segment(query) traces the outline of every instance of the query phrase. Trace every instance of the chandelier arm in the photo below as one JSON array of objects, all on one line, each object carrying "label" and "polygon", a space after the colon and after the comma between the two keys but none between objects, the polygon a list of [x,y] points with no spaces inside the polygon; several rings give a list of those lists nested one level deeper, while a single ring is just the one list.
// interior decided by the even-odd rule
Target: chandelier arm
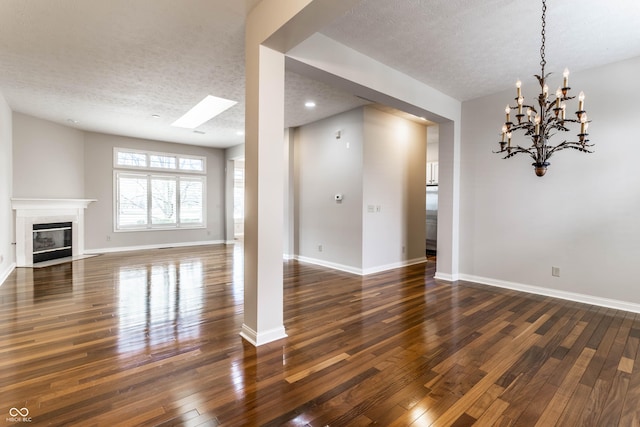
[{"label": "chandelier arm", "polygon": [[594,144],[584,144],[577,142],[565,141],[559,144],[549,151],[547,159],[551,157],[551,155],[557,151],[560,151],[569,148],[575,149],[582,152],[589,153],[593,153],[593,151],[587,149],[586,147],[592,147]]},{"label": "chandelier arm", "polygon": [[507,155],[502,159],[507,159],[512,157],[520,153],[525,153],[530,155],[535,162],[536,158],[536,153],[532,152],[531,149],[532,148],[526,149],[525,148],[520,146],[515,146],[517,147],[513,147],[510,149],[506,149],[499,152],[510,151],[508,155]]},{"label": "chandelier arm", "polygon": [[546,109],[545,109],[547,113],[550,113],[553,108],[554,108],[555,102],[546,101]]}]

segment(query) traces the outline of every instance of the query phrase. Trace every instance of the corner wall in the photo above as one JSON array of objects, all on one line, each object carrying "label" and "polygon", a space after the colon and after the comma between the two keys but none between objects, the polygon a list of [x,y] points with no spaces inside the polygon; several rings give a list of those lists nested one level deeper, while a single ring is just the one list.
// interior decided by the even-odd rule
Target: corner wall
[{"label": "corner wall", "polygon": [[425,246],[426,232],[425,228],[426,144],[426,126],[386,113],[372,107],[364,107],[363,208],[363,235],[362,246],[363,256],[362,267],[365,274],[396,267],[413,262],[421,262],[425,260]]},{"label": "corner wall", "polygon": [[[295,138],[295,234],[298,259],[358,274],[367,274],[425,260],[425,190],[426,126],[369,107],[363,107],[297,128]],[[335,201],[335,194],[343,195],[341,201]]]},{"label": "corner wall", "polygon": [[[640,155],[640,145],[636,138],[640,105],[632,94],[640,93],[640,57],[607,66],[570,74],[570,85],[575,95],[582,90],[586,93],[585,107],[592,122],[589,128],[590,140],[596,144],[594,155],[570,150],[555,153],[545,177],[535,177],[530,158],[520,155],[505,161],[491,150],[497,150],[505,103],[514,101],[515,89],[463,103],[460,250],[460,278],[480,282],[640,312],[640,295],[635,284],[640,248],[640,223],[637,219],[640,209],[638,159]],[[525,100],[535,96],[541,91],[534,78],[528,78],[522,89]],[[551,266],[560,268],[560,277],[551,277]],[[562,76],[557,72],[551,76],[552,88]],[[578,107],[574,99],[568,103],[572,113]],[[566,137],[576,136],[573,127]]]},{"label": "corner wall", "polygon": [[52,198],[84,198],[84,132],[80,130],[19,113],[13,113],[13,197]]},{"label": "corner wall", "polygon": [[13,214],[11,204],[11,199],[13,195],[13,159],[12,150],[13,139],[12,112],[4,97],[0,93],[0,284],[2,284],[13,270],[15,266],[15,246],[11,243],[15,241]]},{"label": "corner wall", "polygon": [[[297,244],[297,258],[348,271],[359,272],[362,267],[362,216],[363,114],[363,109],[356,109],[351,111],[309,124],[296,129],[295,142],[296,161],[295,170],[295,214],[297,218],[295,232]],[[343,199],[340,203],[334,200],[335,194],[343,194]],[[335,138],[338,130],[341,134],[340,139]]]},{"label": "corner wall", "polygon": [[[85,247],[87,252],[102,252],[180,244],[180,245],[193,244],[222,243],[225,239],[225,150],[187,145],[87,132],[85,136],[86,140],[84,166],[86,197],[98,199],[86,211]],[[113,232],[113,218],[114,210],[113,147],[118,147],[202,156],[206,156],[207,168],[207,181],[206,185],[207,199],[207,229],[191,229],[119,232]]]}]

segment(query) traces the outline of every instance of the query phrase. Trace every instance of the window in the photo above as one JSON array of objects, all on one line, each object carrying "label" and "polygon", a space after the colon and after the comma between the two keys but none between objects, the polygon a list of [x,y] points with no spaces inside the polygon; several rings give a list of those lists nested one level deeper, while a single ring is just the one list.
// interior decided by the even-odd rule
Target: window
[{"label": "window", "polygon": [[206,174],[204,157],[185,156],[165,153],[156,153],[114,148],[115,207],[115,231],[155,229],[173,229],[189,227],[205,227],[205,186]]}]

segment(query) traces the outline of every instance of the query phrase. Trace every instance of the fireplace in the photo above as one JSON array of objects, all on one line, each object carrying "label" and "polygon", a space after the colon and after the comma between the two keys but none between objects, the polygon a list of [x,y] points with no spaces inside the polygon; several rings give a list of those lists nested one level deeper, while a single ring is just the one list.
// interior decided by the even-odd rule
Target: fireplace
[{"label": "fireplace", "polygon": [[84,255],[84,212],[88,205],[95,200],[91,199],[12,199],[12,207],[15,211],[16,229],[16,266],[21,267],[30,267],[37,263],[56,258],[67,257],[78,257]]},{"label": "fireplace", "polygon": [[72,248],[72,222],[55,223],[33,224],[33,263],[35,263],[68,257],[71,257],[73,253]]}]

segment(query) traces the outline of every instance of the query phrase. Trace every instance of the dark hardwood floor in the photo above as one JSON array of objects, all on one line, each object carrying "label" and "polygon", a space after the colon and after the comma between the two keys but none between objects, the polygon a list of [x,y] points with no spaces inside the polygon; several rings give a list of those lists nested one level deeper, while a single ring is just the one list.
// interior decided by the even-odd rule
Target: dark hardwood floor
[{"label": "dark hardwood floor", "polygon": [[640,320],[636,314],[461,282],[453,284],[433,280],[434,262],[361,277],[295,262],[285,262],[285,325],[289,338],[254,349],[238,336],[243,318],[242,252],[240,246],[211,246],[112,254],[40,269],[17,268],[0,288],[0,424],[68,426],[258,426],[408,426],[640,426]]}]

